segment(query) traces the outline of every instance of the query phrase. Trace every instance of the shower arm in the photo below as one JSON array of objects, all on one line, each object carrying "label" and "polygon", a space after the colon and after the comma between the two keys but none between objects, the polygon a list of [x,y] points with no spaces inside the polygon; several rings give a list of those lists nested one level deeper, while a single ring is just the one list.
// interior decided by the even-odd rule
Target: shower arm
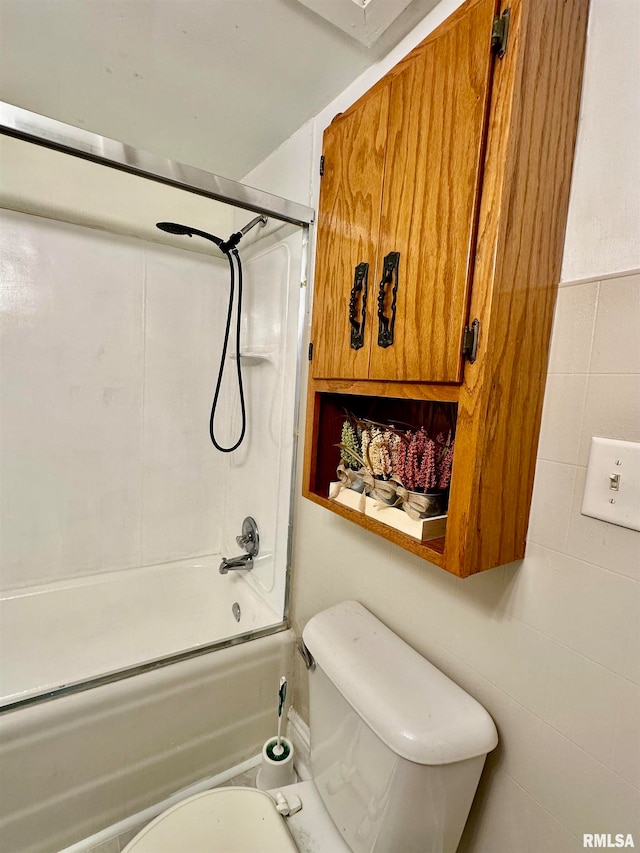
[{"label": "shower arm", "polygon": [[260,223],[264,227],[268,221],[268,217],[265,215],[259,215],[253,219],[242,228],[240,229],[242,234],[245,235],[253,228]]},{"label": "shower arm", "polygon": [[220,249],[224,252],[228,252],[235,248],[244,235],[245,235],[254,227],[259,224],[263,227],[267,224],[268,217],[264,215],[259,215],[253,219],[237,232],[233,233],[228,239],[220,244]]}]

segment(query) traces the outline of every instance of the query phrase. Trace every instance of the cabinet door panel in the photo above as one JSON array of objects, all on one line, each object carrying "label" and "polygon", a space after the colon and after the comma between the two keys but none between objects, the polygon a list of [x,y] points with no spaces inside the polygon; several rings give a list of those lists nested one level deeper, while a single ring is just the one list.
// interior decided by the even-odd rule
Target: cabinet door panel
[{"label": "cabinet door panel", "polygon": [[[393,344],[384,347],[378,344],[378,321],[376,317],[370,364],[370,378],[417,381],[458,382],[462,377],[461,341],[466,318],[473,261],[477,212],[493,59],[489,48],[496,0],[481,0],[464,8],[432,36],[417,53],[410,55],[392,82],[378,266],[393,252],[400,252],[397,274],[396,313]],[[392,286],[388,283],[383,306],[387,317],[391,309]],[[377,303],[379,282],[376,282],[373,301]]]},{"label": "cabinet door panel", "polygon": [[[325,132],[323,146],[326,167],[322,179],[319,205],[312,340],[314,344],[312,375],[317,378],[367,378],[371,343],[373,294],[376,278],[376,252],[378,240],[389,101],[389,85],[382,85],[352,111],[334,121]],[[354,291],[356,268],[361,264],[368,264],[366,312],[363,333],[358,341],[353,339],[351,318],[361,326],[363,317],[363,267]]]}]

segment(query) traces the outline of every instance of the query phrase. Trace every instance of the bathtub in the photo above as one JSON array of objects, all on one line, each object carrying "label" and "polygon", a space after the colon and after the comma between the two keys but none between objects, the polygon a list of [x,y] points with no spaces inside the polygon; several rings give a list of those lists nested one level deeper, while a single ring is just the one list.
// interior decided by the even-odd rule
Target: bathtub
[{"label": "bathtub", "polygon": [[[279,676],[293,677],[294,635],[264,606],[244,578],[217,574],[219,557],[112,574],[8,595],[1,602],[2,658],[8,670],[2,676],[5,697],[15,702],[0,715],[0,850],[16,853],[54,853],[148,808],[189,785],[222,772],[257,754],[274,729]],[[276,622],[273,633],[166,664],[137,669],[120,678],[113,673],[134,664],[211,643],[212,619],[221,635],[261,629]],[[33,694],[63,685],[75,685],[49,701],[34,701]],[[110,673],[93,687],[81,683],[99,673]],[[240,604],[241,620],[238,625],[231,611],[234,601]]]},{"label": "bathtub", "polygon": [[195,559],[102,574],[0,594],[0,707],[90,679],[222,641],[239,634],[255,632],[282,623],[282,618],[269,607],[240,573],[221,576],[218,571],[220,556],[214,555]]}]

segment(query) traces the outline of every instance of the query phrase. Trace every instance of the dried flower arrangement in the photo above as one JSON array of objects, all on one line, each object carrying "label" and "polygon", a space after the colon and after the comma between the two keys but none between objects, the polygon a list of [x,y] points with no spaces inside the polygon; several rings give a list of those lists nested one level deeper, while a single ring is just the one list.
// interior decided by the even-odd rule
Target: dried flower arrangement
[{"label": "dried flower arrangement", "polygon": [[444,490],[450,485],[454,440],[451,434],[439,433],[435,440],[430,438],[425,430],[422,428],[414,432],[407,432],[399,450],[397,465],[393,475],[408,490],[427,493],[437,489]]},{"label": "dried flower arrangement", "polygon": [[391,430],[383,430],[376,426],[369,427],[362,430],[362,456],[366,468],[374,477],[386,480],[391,478],[397,461],[401,440],[398,434]]},{"label": "dried flower arrangement", "polygon": [[435,487],[435,446],[433,442],[428,436],[425,430],[421,428],[417,432],[407,431],[398,456],[398,462],[395,474],[397,478],[409,491],[424,491]]},{"label": "dried flower arrangement", "polygon": [[[362,420],[347,412],[342,427],[339,446],[341,463],[337,470],[338,482],[333,485],[331,497],[338,497],[341,489],[354,490],[368,495],[376,501],[374,506],[378,508],[384,504],[401,508],[413,519],[446,514],[447,490],[450,484],[454,446],[453,430],[438,432],[434,440],[424,425],[416,430],[391,427],[369,420]],[[364,511],[364,504],[358,504],[359,511]],[[431,423],[430,430],[436,425]]]},{"label": "dried flower arrangement", "polygon": [[345,468],[353,470],[358,470],[362,467],[361,446],[361,438],[357,433],[361,431],[352,424],[350,420],[345,420],[342,427],[340,446],[340,459]]},{"label": "dried flower arrangement", "polygon": [[437,464],[437,488],[444,490],[449,487],[451,479],[454,447],[455,440],[450,430],[447,435],[441,431],[436,438],[436,445],[438,449]]}]

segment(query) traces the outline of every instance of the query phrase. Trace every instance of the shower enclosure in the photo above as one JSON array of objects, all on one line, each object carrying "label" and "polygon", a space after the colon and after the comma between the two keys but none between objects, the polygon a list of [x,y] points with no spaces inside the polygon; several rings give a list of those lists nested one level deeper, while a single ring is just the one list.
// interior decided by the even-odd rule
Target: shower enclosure
[{"label": "shower enclosure", "polygon": [[[306,252],[311,209],[6,105],[0,105],[0,141],[3,171],[0,199],[1,310],[0,489],[0,706],[6,710],[41,702],[45,698],[76,692],[285,628],[301,341],[305,310]],[[227,238],[259,214],[269,220],[245,234],[237,248],[242,258],[244,286],[239,353],[231,334],[214,425],[223,446],[234,443],[242,428],[236,366],[241,363],[246,405],[246,437],[234,453],[220,453],[209,441],[209,417],[222,347],[230,282],[228,260],[212,242],[157,230],[156,221],[174,221]],[[248,516],[257,521],[261,545],[251,568],[220,573],[221,558],[245,553],[236,541]]]}]

